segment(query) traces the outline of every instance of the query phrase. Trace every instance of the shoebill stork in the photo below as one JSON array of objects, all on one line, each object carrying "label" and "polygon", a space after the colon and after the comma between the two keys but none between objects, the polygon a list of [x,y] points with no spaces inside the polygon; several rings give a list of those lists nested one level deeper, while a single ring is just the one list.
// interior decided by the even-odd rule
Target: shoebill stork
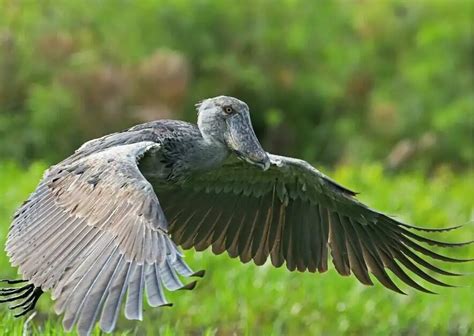
[{"label": "shoebill stork", "polygon": [[32,310],[43,291],[51,291],[56,313],[64,315],[63,326],[68,331],[76,325],[80,335],[89,335],[97,321],[104,332],[114,331],[123,301],[126,318],[141,320],[144,295],[152,307],[168,305],[163,290],[192,289],[196,282],[183,284],[182,277],[202,276],[204,272],[194,272],[186,265],[179,247],[201,251],[210,247],[215,254],[227,252],[230,257],[261,265],[269,259],[276,268],[285,264],[289,271],[326,272],[330,258],[337,272],[346,277],[352,273],[362,284],[373,285],[371,273],[384,287],[403,294],[387,273],[387,269],[408,285],[424,292],[431,292],[417,283],[404,269],[434,285],[449,286],[420,268],[442,275],[458,275],[434,266],[424,256],[447,262],[468,261],[441,255],[425,247],[421,243],[449,247],[459,246],[470,243],[446,243],[421,236],[414,231],[439,232],[454,228],[432,229],[408,225],[370,208],[358,201],[354,192],[332,180],[303,160],[275,155],[265,152],[254,133],[247,104],[233,97],[219,96],[198,103],[198,125],[181,121],[161,120],[143,124],[87,142],[68,158],[47,170],[37,188],[16,212],[9,232],[6,249],[12,265],[18,267],[22,280],[5,280],[12,284],[24,283],[24,285],[2,290],[3,302],[16,301],[15,308],[20,316]]}]

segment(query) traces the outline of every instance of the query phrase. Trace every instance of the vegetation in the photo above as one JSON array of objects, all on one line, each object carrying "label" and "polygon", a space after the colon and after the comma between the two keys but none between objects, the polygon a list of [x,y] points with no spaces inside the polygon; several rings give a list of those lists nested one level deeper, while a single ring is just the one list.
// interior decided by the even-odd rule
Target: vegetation
[{"label": "vegetation", "polygon": [[[469,0],[403,0],[318,1],[293,0],[269,1],[105,0],[92,2],[63,0],[26,1],[0,0],[0,247],[4,244],[13,210],[33,191],[44,169],[67,156],[84,141],[144,121],[162,118],[195,120],[194,103],[201,99],[220,94],[238,96],[249,104],[257,133],[267,151],[301,157],[327,169],[328,175],[362,193],[361,199],[377,209],[400,215],[405,221],[422,226],[442,227],[465,223],[464,228],[447,234],[452,242],[474,239],[472,190],[474,185],[474,86],[472,54],[474,47],[473,23],[474,2]],[[438,297],[408,290],[408,296],[396,295],[378,285],[368,289],[352,278],[341,278],[332,268],[325,275],[293,273],[268,266],[243,265],[229,257],[186,251],[189,265],[209,271],[193,292],[168,293],[174,308],[147,309],[143,324],[120,319],[119,331],[127,334],[194,335],[268,334],[279,335],[474,335],[473,275],[445,280],[461,288],[440,288]],[[33,335],[63,335],[60,319],[53,314],[48,294],[39,301],[38,313],[29,326]],[[22,335],[24,319],[16,321],[4,306],[0,304],[0,331],[7,335]],[[0,279],[17,277],[5,254],[0,254]],[[474,246],[442,252],[459,257],[474,257]],[[454,270],[473,273],[472,264],[448,265]]]},{"label": "vegetation", "polygon": [[[120,331],[135,334],[186,335],[190,334],[221,335],[240,334],[263,335],[335,335],[339,334],[366,335],[470,335],[474,332],[473,309],[474,296],[472,276],[445,279],[461,288],[441,288],[438,295],[431,295],[409,290],[407,296],[392,293],[378,284],[373,287],[364,287],[353,277],[346,278],[339,276],[332,267],[326,274],[290,273],[285,268],[275,269],[269,265],[258,267],[252,264],[243,265],[225,255],[215,256],[210,252],[198,253],[187,251],[187,262],[196,269],[207,269],[207,274],[194,291],[167,293],[174,306],[170,308],[154,309],[147,307],[143,323],[127,321],[122,315],[120,322]],[[470,219],[472,215],[472,201],[465,196],[472,192],[474,172],[456,175],[445,169],[437,170],[429,181],[421,174],[404,174],[397,176],[385,176],[380,165],[365,165],[351,168],[343,165],[329,174],[349,186],[363,192],[360,198],[373,206],[397,214],[410,223],[438,227],[456,224],[467,224],[463,228],[448,234],[451,241],[462,241],[474,238],[474,230]],[[2,163],[0,167],[0,193],[2,200],[0,207],[0,245],[4,242],[11,216],[14,210],[34,188],[46,166],[42,164],[35,164],[24,170],[12,163]],[[59,318],[54,315],[48,293],[40,300],[38,316],[30,323],[34,335],[50,330],[46,334],[62,335]],[[4,330],[8,335],[21,335],[23,320],[15,321],[2,304],[0,312],[0,330]],[[0,278],[15,278],[15,270],[11,268],[5,255],[0,254]],[[473,257],[474,245],[470,247],[441,251],[457,257]],[[451,270],[472,272],[472,265],[449,265]]]},{"label": "vegetation", "polygon": [[466,167],[474,158],[472,148],[474,93],[472,51],[474,47],[472,28],[474,5],[472,1],[421,0],[408,2],[399,0],[325,1],[310,6],[303,0],[273,2],[244,0],[230,4],[226,1],[144,0],[139,2],[104,0],[92,5],[86,2],[64,0],[27,2],[0,0],[0,157],[10,157],[27,163],[38,158],[50,162],[59,160],[87,139],[119,129],[141,121],[163,117],[182,117],[195,120],[193,104],[200,99],[219,94],[235,95],[246,100],[251,107],[257,132],[269,150],[300,156],[326,164],[385,160],[392,150],[397,149],[387,162],[391,168],[412,167],[431,168],[441,163],[448,163],[455,167]]}]

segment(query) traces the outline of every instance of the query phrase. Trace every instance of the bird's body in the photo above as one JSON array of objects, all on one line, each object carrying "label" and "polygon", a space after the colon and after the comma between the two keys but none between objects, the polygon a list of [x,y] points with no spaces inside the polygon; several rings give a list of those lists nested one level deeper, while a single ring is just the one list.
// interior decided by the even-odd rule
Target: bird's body
[{"label": "bird's body", "polygon": [[221,165],[231,153],[227,148],[218,143],[207,141],[203,138],[197,126],[188,122],[172,120],[159,120],[138,125],[119,133],[115,133],[101,138],[90,141],[84,145],[71,157],[67,161],[78,159],[93,153],[97,153],[105,149],[127,144],[136,144],[142,142],[151,142],[157,145],[156,150],[150,152],[142,160],[140,167],[147,179],[151,178],[158,182],[169,182],[184,178],[194,172],[208,170]]},{"label": "bird's body", "polygon": [[355,193],[331,180],[304,161],[266,153],[258,142],[251,125],[248,106],[236,98],[221,96],[203,101],[199,106],[198,124],[167,120],[150,122],[87,142],[68,158],[48,170],[36,190],[15,214],[6,246],[12,265],[18,266],[27,285],[18,289],[0,292],[9,301],[24,299],[16,308],[24,308],[24,313],[32,309],[43,291],[52,291],[56,312],[64,315],[63,325],[68,331],[77,324],[80,334],[89,335],[97,320],[102,330],[110,332],[114,329],[122,302],[126,296],[125,314],[128,319],[141,319],[144,292],[151,306],[168,305],[163,290],[192,289],[195,282],[185,285],[178,276],[202,276],[201,272],[194,273],[185,263],[177,245],[201,251],[209,247],[217,254],[227,251],[231,257],[239,257],[242,262],[254,261],[259,266],[269,258],[276,267],[285,264],[290,271],[326,272],[329,255],[341,275],[354,274],[361,283],[372,285],[370,272],[387,288],[402,292],[386,273],[387,268],[408,285],[423,291],[429,291],[414,281],[400,265],[435,285],[448,286],[424,271],[420,266],[439,274],[454,275],[422,259],[422,255],[449,262],[465,261],[444,256],[422,247],[419,242],[445,246],[464,245],[436,241],[415,234],[411,230],[444,231],[451,229],[424,229],[402,223],[367,207],[355,199]]}]

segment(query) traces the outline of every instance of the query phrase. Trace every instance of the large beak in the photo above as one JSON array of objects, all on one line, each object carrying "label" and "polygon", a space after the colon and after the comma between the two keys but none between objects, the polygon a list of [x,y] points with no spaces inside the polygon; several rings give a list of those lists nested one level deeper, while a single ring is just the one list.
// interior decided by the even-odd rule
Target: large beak
[{"label": "large beak", "polygon": [[256,136],[250,121],[248,114],[238,113],[227,119],[228,130],[226,140],[232,151],[241,159],[258,166],[265,171],[270,167],[270,160],[267,154],[263,149]]}]

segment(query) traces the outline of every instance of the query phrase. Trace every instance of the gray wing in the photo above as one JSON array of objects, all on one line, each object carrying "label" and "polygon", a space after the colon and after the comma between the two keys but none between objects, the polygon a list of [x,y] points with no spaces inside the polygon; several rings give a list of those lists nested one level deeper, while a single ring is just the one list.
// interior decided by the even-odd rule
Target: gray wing
[{"label": "gray wing", "polygon": [[67,160],[47,171],[37,189],[16,213],[9,234],[6,249],[13,265],[18,266],[25,279],[44,290],[51,290],[56,301],[55,309],[58,314],[64,313],[63,327],[70,331],[76,323],[80,335],[88,335],[99,317],[101,329],[109,332],[114,329],[123,298],[127,292],[125,314],[128,319],[142,319],[142,299],[145,288],[150,306],[168,305],[163,293],[163,285],[169,290],[193,287],[194,283],[184,286],[176,275],[190,276],[194,275],[184,262],[181,254],[168,236],[166,219],[151,185],[145,179],[137,168],[137,162],[146,151],[159,149],[159,145],[152,142],[138,142],[138,143],[112,147],[74,160]]},{"label": "gray wing", "polygon": [[389,276],[386,269],[390,270],[399,278],[410,286],[422,291],[429,292],[417,283],[402,269],[401,265],[422,278],[436,285],[447,286],[424,271],[420,266],[442,275],[457,275],[438,268],[421,257],[417,253],[447,262],[459,262],[463,261],[438,254],[422,246],[419,242],[444,246],[456,246],[463,245],[440,242],[417,235],[411,230],[446,231],[450,229],[425,229],[403,224],[383,214],[370,209],[356,200],[354,193],[331,180],[304,161],[274,155],[270,155],[272,166],[265,172],[244,162],[231,163],[211,172],[190,178],[187,182],[173,189],[155,190],[162,200],[163,209],[169,221],[172,240],[186,249],[193,247],[197,250],[204,250],[211,245],[214,253],[219,254],[225,251],[232,257],[239,257],[243,263],[253,260],[259,266],[270,257],[273,265],[279,268],[284,262],[289,270],[326,272],[329,253],[337,271],[342,275],[354,274],[359,281],[367,285],[373,284],[369,275],[370,272],[387,288],[403,294]]}]

